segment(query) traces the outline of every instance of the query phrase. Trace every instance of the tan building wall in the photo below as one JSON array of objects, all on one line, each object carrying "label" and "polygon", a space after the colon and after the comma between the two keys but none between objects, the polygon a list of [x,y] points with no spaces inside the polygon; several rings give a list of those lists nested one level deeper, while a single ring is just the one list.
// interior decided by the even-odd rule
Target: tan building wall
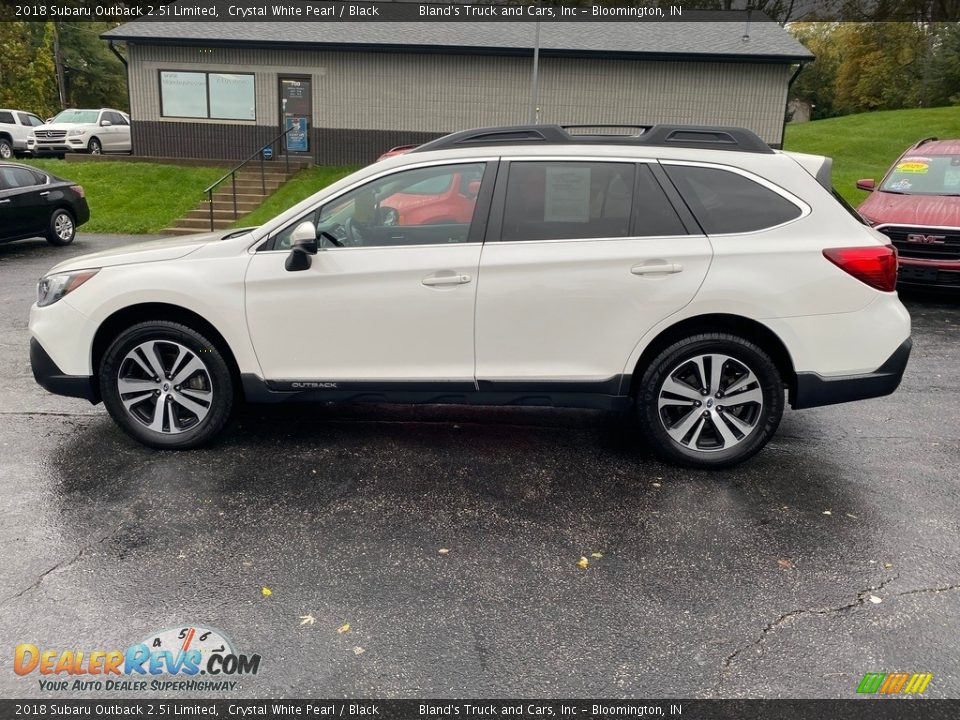
[{"label": "tan building wall", "polygon": [[[528,119],[532,60],[528,57],[469,56],[267,49],[213,48],[130,44],[130,84],[132,117],[138,122],[225,126],[278,127],[278,77],[287,74],[312,76],[314,127],[351,131],[389,131],[389,139],[403,133],[435,135],[470,127],[526,123]],[[743,126],[756,131],[767,143],[780,144],[790,67],[786,64],[652,61],[542,57],[540,63],[539,121],[579,124],[653,124],[663,122]],[[255,72],[256,121],[179,120],[160,117],[159,70]]]}]

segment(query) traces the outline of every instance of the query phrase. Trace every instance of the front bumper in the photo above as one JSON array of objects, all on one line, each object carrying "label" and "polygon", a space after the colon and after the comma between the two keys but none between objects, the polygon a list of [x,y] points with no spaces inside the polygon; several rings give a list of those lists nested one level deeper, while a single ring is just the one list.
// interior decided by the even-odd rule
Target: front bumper
[{"label": "front bumper", "polygon": [[911,258],[901,256],[898,261],[898,285],[903,286],[950,288],[960,289],[960,260],[934,260]]},{"label": "front bumper", "polygon": [[92,376],[77,376],[64,374],[35,338],[31,338],[30,345],[30,359],[32,369],[36,382],[51,393],[72,397],[83,398],[95,404],[101,402],[99,387]]},{"label": "front bumper", "polygon": [[791,398],[791,406],[795,409],[802,409],[890,395],[899,385],[908,362],[912,346],[912,340],[908,337],[879,368],[871,373],[833,377],[825,377],[813,372],[803,372],[797,373],[796,387]]}]

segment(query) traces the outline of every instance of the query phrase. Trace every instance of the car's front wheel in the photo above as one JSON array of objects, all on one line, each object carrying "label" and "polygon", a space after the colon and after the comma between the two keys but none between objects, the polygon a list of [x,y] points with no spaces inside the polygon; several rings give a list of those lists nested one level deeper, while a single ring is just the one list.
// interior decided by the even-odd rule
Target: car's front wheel
[{"label": "car's front wheel", "polygon": [[729,467],[750,458],[766,444],[778,427],[784,409],[784,388],[776,365],[760,347],[740,337],[722,333],[709,333],[690,337],[679,341],[660,352],[647,367],[640,380],[636,398],[637,415],[645,439],[659,455],[673,462],[692,467],[707,468]]},{"label": "car's front wheel", "polygon": [[76,225],[70,212],[62,208],[54,211],[49,220],[49,226],[45,236],[47,240],[51,245],[58,246],[64,246],[69,244],[75,239]]},{"label": "car's front wheel", "polygon": [[102,155],[102,146],[100,141],[96,138],[92,138],[88,144],[88,150],[89,154],[94,155]]},{"label": "car's front wheel", "polygon": [[119,335],[106,351],[99,372],[101,394],[109,413],[125,432],[142,443],[158,449],[187,449],[205,444],[220,432],[229,421],[234,401],[234,383],[228,366],[220,350],[203,334],[182,324],[166,321],[147,321],[133,326]]}]

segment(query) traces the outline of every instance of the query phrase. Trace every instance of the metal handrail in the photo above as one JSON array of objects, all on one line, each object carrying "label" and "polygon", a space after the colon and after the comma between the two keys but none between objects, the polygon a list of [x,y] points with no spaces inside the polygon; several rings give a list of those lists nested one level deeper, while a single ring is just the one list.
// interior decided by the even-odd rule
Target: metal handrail
[{"label": "metal handrail", "polygon": [[[287,129],[259,148],[243,161],[204,190],[209,205],[210,231],[214,231],[213,193],[221,183],[230,178],[232,185],[232,196],[234,220],[238,219],[236,191],[236,173],[250,162],[259,156],[260,162],[261,183],[262,191],[266,194],[265,180],[264,151],[267,147],[271,147],[287,135],[294,127]],[[288,176],[290,171],[289,158],[289,152],[284,152],[285,170]]]}]

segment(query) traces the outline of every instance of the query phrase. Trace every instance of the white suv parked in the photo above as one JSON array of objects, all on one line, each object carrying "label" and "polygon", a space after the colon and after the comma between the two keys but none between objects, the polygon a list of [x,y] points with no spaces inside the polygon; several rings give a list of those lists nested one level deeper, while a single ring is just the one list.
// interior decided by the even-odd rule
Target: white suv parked
[{"label": "white suv parked", "polygon": [[65,109],[49,122],[35,129],[27,141],[27,152],[35,156],[52,155],[62,155],[68,152],[84,152],[95,155],[111,152],[128,153],[132,151],[130,121],[128,114],[104,107],[103,109]]},{"label": "white suv parked", "polygon": [[11,109],[0,109],[0,161],[8,160],[26,151],[28,138],[34,128],[43,124],[42,120],[32,113]]},{"label": "white suv parked", "polygon": [[100,401],[128,434],[154,448],[189,448],[207,442],[225,427],[238,398],[257,403],[296,400],[546,405],[617,409],[634,407],[644,438],[665,458],[694,467],[726,467],[754,455],[775,433],[787,399],[796,409],[885,395],[897,388],[910,353],[910,318],[895,294],[896,256],[892,247],[831,195],[828,158],[773,151],[749,130],[655,126],[636,136],[579,136],[555,125],[458,132],[357,171],[257,228],[156,242],[68,260],[42,279],[30,322],[32,364],[37,381],[50,391]]}]

